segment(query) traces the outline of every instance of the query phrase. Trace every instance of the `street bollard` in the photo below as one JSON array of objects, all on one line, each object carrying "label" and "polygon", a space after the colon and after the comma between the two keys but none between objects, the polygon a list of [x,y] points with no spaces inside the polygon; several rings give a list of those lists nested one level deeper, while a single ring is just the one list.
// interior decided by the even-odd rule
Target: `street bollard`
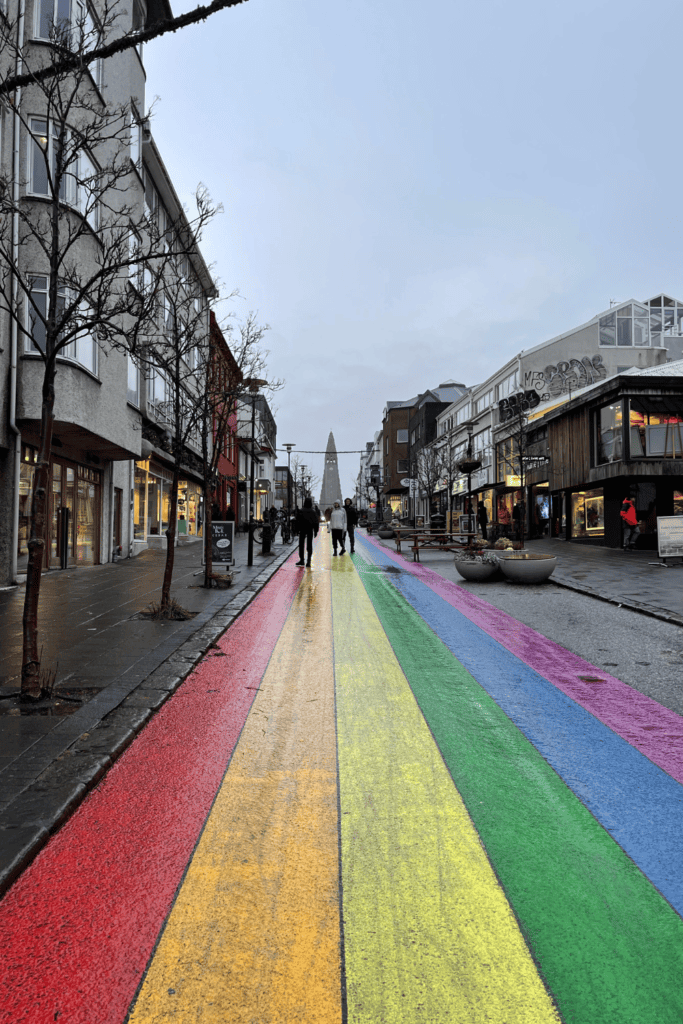
[{"label": "street bollard", "polygon": [[262,541],[261,554],[269,554],[271,550],[271,527],[269,523],[264,523],[262,530]]}]

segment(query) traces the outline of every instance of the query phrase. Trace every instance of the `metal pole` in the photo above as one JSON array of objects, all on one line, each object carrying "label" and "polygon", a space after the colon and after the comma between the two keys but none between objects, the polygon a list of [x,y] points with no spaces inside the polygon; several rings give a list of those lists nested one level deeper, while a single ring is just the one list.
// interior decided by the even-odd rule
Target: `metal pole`
[{"label": "metal pole", "polygon": [[253,543],[254,539],[253,535],[254,523],[254,462],[255,440],[255,404],[256,392],[252,391],[251,443],[250,489],[249,523],[248,530],[248,553],[247,564],[249,567],[253,566]]}]

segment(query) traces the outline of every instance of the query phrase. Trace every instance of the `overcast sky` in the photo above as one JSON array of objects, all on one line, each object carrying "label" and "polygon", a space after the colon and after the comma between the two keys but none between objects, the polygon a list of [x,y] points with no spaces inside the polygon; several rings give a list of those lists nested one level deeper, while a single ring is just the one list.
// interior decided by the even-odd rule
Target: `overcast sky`
[{"label": "overcast sky", "polygon": [[[649,297],[662,291],[682,298],[680,47],[683,31],[681,3],[581,0],[568,4],[521,1],[385,0],[250,0],[145,48],[148,100],[159,97],[151,129],[179,194],[187,203],[200,180],[224,208],[202,248],[226,292],[239,288],[238,313],[254,309],[269,326],[269,371],[288,385],[274,400],[279,442],[296,442],[298,449],[324,449],[331,429],[339,449],[361,449],[380,426],[385,401],[405,399],[449,379],[476,384],[514,354],[584,322],[616,300]],[[351,495],[359,456],[339,456],[342,490]],[[323,455],[304,459],[321,476]],[[192,0],[172,3],[175,14],[194,6]]]}]

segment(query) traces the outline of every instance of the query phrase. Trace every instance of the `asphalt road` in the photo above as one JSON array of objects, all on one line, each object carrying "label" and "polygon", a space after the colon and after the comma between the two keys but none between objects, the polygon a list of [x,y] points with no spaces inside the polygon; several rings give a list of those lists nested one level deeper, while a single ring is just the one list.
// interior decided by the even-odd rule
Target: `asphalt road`
[{"label": "asphalt road", "polygon": [[683,714],[683,628],[549,584],[539,586],[519,586],[505,582],[474,585],[463,582],[453,569],[452,576],[462,587],[492,604],[574,653],[582,657],[679,714]]}]

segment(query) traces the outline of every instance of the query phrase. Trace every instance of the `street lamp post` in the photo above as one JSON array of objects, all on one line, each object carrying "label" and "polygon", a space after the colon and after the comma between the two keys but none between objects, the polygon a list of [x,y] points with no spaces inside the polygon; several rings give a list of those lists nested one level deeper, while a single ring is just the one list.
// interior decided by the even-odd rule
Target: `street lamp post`
[{"label": "street lamp post", "polygon": [[[478,470],[481,466],[481,461],[473,457],[472,444],[474,423],[467,423],[468,443],[467,454],[465,459],[458,463],[458,468],[462,473],[466,473],[468,478],[468,498],[467,498],[469,522],[471,528],[473,524],[473,519],[471,479],[472,472]],[[472,534],[477,532],[470,529],[468,532]],[[470,546],[472,542],[470,539]]]},{"label": "street lamp post", "polygon": [[254,522],[254,477],[255,455],[255,403],[259,387],[266,385],[267,381],[256,378],[252,378],[245,382],[249,389],[252,399],[251,438],[250,494],[249,514],[248,551],[247,564],[249,567],[253,566]]}]

